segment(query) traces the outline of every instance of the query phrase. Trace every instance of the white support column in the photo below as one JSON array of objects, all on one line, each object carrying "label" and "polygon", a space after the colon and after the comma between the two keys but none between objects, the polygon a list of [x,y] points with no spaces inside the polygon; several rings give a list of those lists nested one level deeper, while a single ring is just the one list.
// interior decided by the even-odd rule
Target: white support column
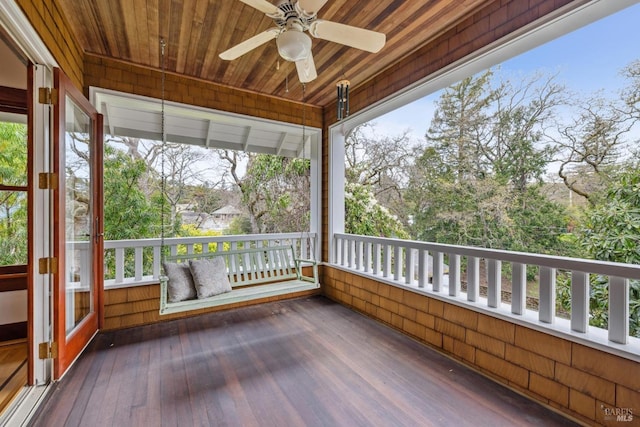
[{"label": "white support column", "polygon": [[[344,147],[345,141],[345,133],[341,126],[335,126],[329,130],[329,146],[328,195],[328,232],[330,240],[335,233],[344,233],[344,220],[345,216],[344,201],[344,191],[345,181],[344,177],[345,171],[344,166],[345,160],[345,151]],[[338,262],[341,260],[333,259],[329,262]],[[329,254],[336,252],[330,249]],[[321,178],[316,181],[321,183]]]},{"label": "white support column", "polygon": [[627,344],[629,340],[629,280],[625,278],[615,277],[609,277],[609,304],[608,327],[609,332],[608,337],[609,341],[621,344]]},{"label": "white support column", "polygon": [[320,261],[322,240],[322,182],[322,135],[320,131],[311,139],[310,148],[310,228],[310,232],[315,234],[316,239],[310,238],[309,252],[311,252],[309,258]]},{"label": "white support column", "polygon": [[526,308],[526,265],[519,263],[512,263],[512,294],[511,311],[513,314],[524,315]]},{"label": "white support column", "polygon": [[556,269],[548,267],[540,267],[539,300],[539,321],[546,323],[554,324],[555,314],[555,304],[556,302],[555,287]]},{"label": "white support column", "polygon": [[589,300],[590,296],[589,289],[589,274],[587,273],[576,271],[571,272],[571,329],[577,332],[586,333],[588,330],[589,306]]}]

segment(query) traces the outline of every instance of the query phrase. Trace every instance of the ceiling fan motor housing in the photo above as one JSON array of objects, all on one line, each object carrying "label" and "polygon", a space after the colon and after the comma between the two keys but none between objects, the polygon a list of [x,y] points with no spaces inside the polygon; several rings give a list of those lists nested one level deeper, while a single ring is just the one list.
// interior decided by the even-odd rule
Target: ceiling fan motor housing
[{"label": "ceiling fan motor housing", "polygon": [[277,37],[276,42],[279,53],[282,58],[288,61],[294,62],[308,58],[311,52],[312,43],[311,38],[303,32],[308,29],[310,24],[315,20],[316,16],[306,17],[302,16],[297,8],[290,0],[285,0],[279,3],[278,8],[284,13],[284,17],[274,19],[276,24],[282,31]]}]

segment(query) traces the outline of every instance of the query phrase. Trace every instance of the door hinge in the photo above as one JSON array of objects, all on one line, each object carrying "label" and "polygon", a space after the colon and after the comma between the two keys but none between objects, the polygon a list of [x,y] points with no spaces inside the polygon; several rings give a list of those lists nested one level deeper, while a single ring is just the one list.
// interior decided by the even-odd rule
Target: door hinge
[{"label": "door hinge", "polygon": [[57,189],[58,181],[58,177],[56,173],[51,172],[47,173],[39,173],[38,178],[38,189],[44,189],[53,190]]},{"label": "door hinge", "polygon": [[58,269],[58,261],[56,257],[50,257],[48,258],[39,258],[39,274],[56,274]]},{"label": "door hinge", "polygon": [[39,359],[53,359],[58,358],[58,346],[57,342],[44,342],[39,344]]},{"label": "door hinge", "polygon": [[51,105],[57,103],[57,91],[58,90],[46,87],[41,87],[43,88],[39,88],[38,96],[38,100],[40,104],[44,104]]}]

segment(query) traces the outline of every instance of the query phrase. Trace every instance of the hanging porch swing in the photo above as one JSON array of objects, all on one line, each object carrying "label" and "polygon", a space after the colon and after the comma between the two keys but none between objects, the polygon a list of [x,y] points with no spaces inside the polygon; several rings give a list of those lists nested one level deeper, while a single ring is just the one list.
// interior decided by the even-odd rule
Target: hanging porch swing
[{"label": "hanging porch swing", "polygon": [[[162,137],[161,160],[161,257],[162,273],[160,277],[160,315],[164,315],[268,298],[277,296],[290,295],[320,289],[317,262],[311,259],[297,259],[293,245],[283,245],[224,250],[224,245],[219,244],[216,251],[199,254],[187,254],[167,256],[167,251],[165,247],[164,198],[166,190],[166,181],[164,160],[167,141],[165,118],[165,41],[160,41],[162,67],[161,92],[161,125]],[[305,121],[303,108],[303,154],[305,141]],[[303,83],[303,98],[305,88]],[[315,253],[312,247],[311,254]]]}]

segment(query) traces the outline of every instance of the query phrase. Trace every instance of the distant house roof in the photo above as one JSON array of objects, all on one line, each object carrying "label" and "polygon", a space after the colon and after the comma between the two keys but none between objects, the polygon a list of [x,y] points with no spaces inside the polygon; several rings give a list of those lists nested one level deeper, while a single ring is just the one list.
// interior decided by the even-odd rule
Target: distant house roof
[{"label": "distant house roof", "polygon": [[240,210],[231,205],[227,205],[213,212],[212,215],[241,215],[243,212]]}]

